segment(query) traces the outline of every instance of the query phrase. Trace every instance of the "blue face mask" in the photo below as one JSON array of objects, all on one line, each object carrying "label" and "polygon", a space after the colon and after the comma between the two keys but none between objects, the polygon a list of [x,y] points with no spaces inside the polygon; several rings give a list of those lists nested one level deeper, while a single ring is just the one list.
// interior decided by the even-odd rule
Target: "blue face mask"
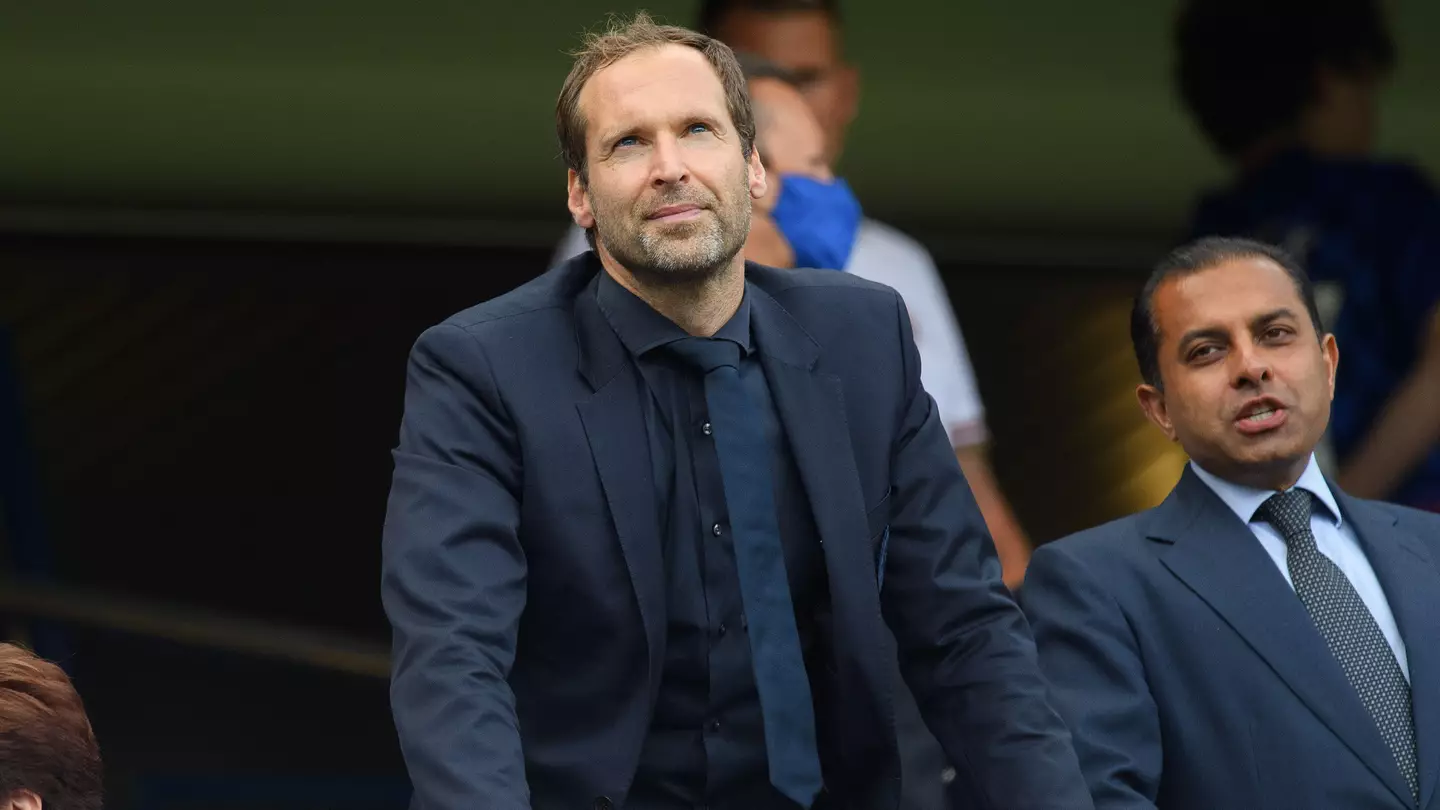
[{"label": "blue face mask", "polygon": [[861,219],[861,210],[858,202],[843,179],[824,182],[803,175],[781,175],[781,192],[770,215],[792,249],[797,267],[844,270],[854,246]]}]

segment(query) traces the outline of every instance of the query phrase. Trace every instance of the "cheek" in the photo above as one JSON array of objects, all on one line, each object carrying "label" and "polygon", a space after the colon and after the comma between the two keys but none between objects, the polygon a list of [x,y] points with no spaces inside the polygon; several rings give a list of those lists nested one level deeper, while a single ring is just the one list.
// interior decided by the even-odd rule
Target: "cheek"
[{"label": "cheek", "polygon": [[1218,396],[1200,379],[1182,387],[1166,400],[1170,403],[1170,414],[1177,431],[1197,435],[1215,434],[1223,426],[1225,409],[1223,396]]}]

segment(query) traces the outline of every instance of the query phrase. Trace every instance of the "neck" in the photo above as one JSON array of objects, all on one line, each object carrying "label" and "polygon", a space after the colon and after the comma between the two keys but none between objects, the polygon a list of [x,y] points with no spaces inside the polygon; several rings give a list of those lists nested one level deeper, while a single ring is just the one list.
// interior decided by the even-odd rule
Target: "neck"
[{"label": "neck", "polygon": [[1217,469],[1202,462],[1196,462],[1216,476],[1232,483],[1258,490],[1275,491],[1285,491],[1296,485],[1309,463],[1310,457],[1308,453],[1302,458],[1277,461],[1261,465],[1228,465],[1223,469]]},{"label": "neck", "polygon": [[615,260],[602,246],[597,252],[603,268],[616,282],[692,336],[710,337],[729,321],[738,309],[744,294],[744,259],[741,252],[713,272],[679,281],[666,280],[659,282],[642,278]]},{"label": "neck", "polygon": [[1238,156],[1236,162],[1242,174],[1251,174],[1263,167],[1280,154],[1298,146],[1307,146],[1295,132],[1284,132],[1274,134],[1260,141]]},{"label": "neck", "polygon": [[1237,162],[1242,174],[1249,174],[1261,168],[1282,153],[1298,147],[1309,154],[1325,158],[1359,158],[1367,155],[1367,149],[1353,137],[1331,125],[1307,121],[1292,129],[1272,135],[1260,141],[1240,155]]}]

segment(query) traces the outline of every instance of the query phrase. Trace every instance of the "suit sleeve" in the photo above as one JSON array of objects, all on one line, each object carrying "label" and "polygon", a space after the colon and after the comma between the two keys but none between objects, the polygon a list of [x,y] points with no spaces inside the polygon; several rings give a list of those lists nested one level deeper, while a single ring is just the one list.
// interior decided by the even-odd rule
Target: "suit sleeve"
[{"label": "suit sleeve", "polygon": [[530,807],[513,694],[506,680],[515,656],[518,623],[525,604],[526,562],[518,535],[521,468],[515,434],[480,344],[462,329],[444,324],[424,332],[412,350],[408,364],[403,417],[383,536],[382,601],[393,630],[391,704],[400,744],[414,788],[415,807],[425,810],[516,810]]},{"label": "suit sleeve", "polygon": [[1132,629],[1118,605],[1088,569],[1062,547],[1050,544],[1035,551],[1020,597],[1034,629],[1042,669],[1051,685],[1057,706],[1075,736],[1075,747],[1097,810],[1154,810],[1163,762],[1158,711],[1151,695]]},{"label": "suit sleeve", "polygon": [[1001,567],[980,512],[964,480],[933,401],[920,383],[919,362],[905,307],[897,296],[906,402],[892,460],[891,520],[881,601],[885,618],[896,638],[902,672],[929,727],[956,767],[957,775],[973,796],[973,806],[997,810],[1075,810],[1092,806],[1065,726],[1049,702],[1027,622],[1001,579]]}]

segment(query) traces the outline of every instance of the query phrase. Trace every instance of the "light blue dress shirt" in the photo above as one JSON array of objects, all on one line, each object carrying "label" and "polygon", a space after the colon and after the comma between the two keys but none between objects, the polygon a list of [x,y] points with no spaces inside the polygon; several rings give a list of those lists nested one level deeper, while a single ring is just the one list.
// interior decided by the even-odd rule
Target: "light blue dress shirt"
[{"label": "light blue dress shirt", "polygon": [[[1352,527],[1345,521],[1336,501],[1313,455],[1295,486],[1311,493],[1317,505],[1311,517],[1311,527],[1319,551],[1333,562],[1348,579],[1372,615],[1393,652],[1408,682],[1410,676],[1406,649],[1389,603],[1372,567]],[[1199,478],[1247,525],[1278,568],[1287,583],[1294,588],[1287,563],[1287,547],[1282,536],[1267,522],[1253,520],[1256,511],[1276,491],[1255,489],[1223,480],[1206,471],[1192,461],[1191,467]]]}]

